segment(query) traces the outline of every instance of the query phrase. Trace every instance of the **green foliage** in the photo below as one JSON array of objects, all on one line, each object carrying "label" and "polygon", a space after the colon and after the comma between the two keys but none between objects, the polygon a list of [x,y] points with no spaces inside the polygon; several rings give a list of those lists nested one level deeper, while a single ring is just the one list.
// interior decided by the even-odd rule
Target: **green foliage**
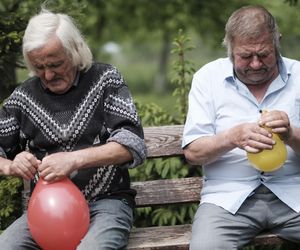
[{"label": "green foliage", "polygon": [[[185,53],[193,49],[193,47],[187,44],[190,40],[188,36],[183,35],[181,29],[174,41],[174,46],[173,53],[177,55],[176,60],[173,65],[174,69],[173,82],[176,87],[174,93],[178,101],[176,107],[178,116],[174,117],[166,112],[160,107],[153,103],[146,104],[136,103],[136,106],[142,121],[143,126],[153,126],[177,124],[183,124],[187,108],[187,94],[189,90],[190,77],[193,72],[192,65],[185,57]],[[197,174],[200,174],[195,169],[188,165],[183,157],[174,157],[170,158],[161,158],[146,160],[145,163],[137,168],[130,170],[130,174],[133,181],[135,180],[166,179],[180,178]],[[148,207],[144,208],[138,208],[136,212],[135,226],[169,225],[181,224],[186,223],[190,223],[197,208],[197,204],[179,206],[172,206],[157,208]]]},{"label": "green foliage", "polygon": [[168,209],[163,208],[159,208],[153,211],[152,217],[153,216],[152,220],[154,224],[159,226],[180,224],[191,223],[198,206],[197,204],[190,204],[192,205],[183,206],[177,207],[179,206],[169,206]]},{"label": "green foliage", "polygon": [[299,0],[285,0],[283,1],[291,5],[292,6],[297,5],[298,1]]},{"label": "green foliage", "polygon": [[26,13],[19,13],[20,6],[22,5],[21,1],[14,1],[4,0],[0,5],[0,14],[2,18],[0,20],[0,73],[1,77],[0,82],[1,91],[0,98],[4,99],[7,95],[16,85],[15,71],[14,71],[16,67],[21,67],[21,62],[20,58],[21,50],[21,44],[23,33],[26,23]]},{"label": "green foliage", "polygon": [[189,45],[190,38],[183,34],[183,31],[180,29],[176,38],[175,38],[173,43],[175,48],[170,52],[177,55],[178,59],[173,64],[173,72],[174,70],[172,82],[177,86],[173,94],[177,99],[176,104],[177,102],[177,109],[179,112],[179,119],[181,123],[185,123],[184,122],[186,118],[188,102],[187,100],[189,91],[190,90],[191,76],[195,71],[194,66],[193,68],[193,63],[185,58],[185,53],[195,48],[195,47]]},{"label": "green foliage", "polygon": [[11,177],[0,177],[0,231],[4,230],[8,225],[9,225],[21,214],[22,210],[22,199],[20,193],[20,189],[22,186],[22,182],[19,178]]},{"label": "green foliage", "polygon": [[136,102],[135,104],[139,114],[140,115],[143,126],[156,126],[163,125],[178,124],[178,121],[155,103],[142,104],[141,102]]},{"label": "green foliage", "polygon": [[[1,90],[0,95],[0,101],[7,97],[17,85],[16,70],[18,68],[24,68],[23,61],[21,55],[22,38],[27,24],[30,17],[36,14],[41,10],[41,6],[44,1],[38,0],[31,0],[27,1],[19,0],[2,0],[0,4],[0,73],[1,77],[0,82],[0,86]],[[79,0],[78,1],[68,0],[54,0],[52,1],[46,1],[44,4],[49,10],[67,13],[79,21],[83,16],[80,11],[86,6]]]}]

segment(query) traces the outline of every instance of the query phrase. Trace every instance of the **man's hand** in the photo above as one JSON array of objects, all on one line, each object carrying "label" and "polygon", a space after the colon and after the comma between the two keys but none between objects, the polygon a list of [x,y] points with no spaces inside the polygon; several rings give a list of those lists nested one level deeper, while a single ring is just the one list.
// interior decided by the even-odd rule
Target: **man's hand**
[{"label": "man's hand", "polygon": [[260,126],[259,123],[245,123],[231,128],[229,132],[231,139],[232,142],[235,146],[245,150],[248,152],[252,153],[256,153],[264,149],[272,149],[273,146],[275,142],[272,138],[272,133],[271,133],[266,129]]},{"label": "man's hand", "polygon": [[51,182],[60,180],[64,178],[70,174],[73,171],[75,167],[75,161],[74,157],[71,156],[72,152],[58,152],[60,153],[55,153],[44,157],[41,163],[38,168],[38,170],[40,173],[40,177],[41,177],[46,181]]},{"label": "man's hand", "polygon": [[263,112],[263,113],[259,122],[260,127],[261,126],[265,126],[271,128],[273,133],[277,133],[282,140],[286,142],[290,137],[292,132],[288,115],[284,112],[283,111],[273,110],[275,111],[271,111]]},{"label": "man's hand", "polygon": [[38,166],[40,162],[34,155],[28,152],[24,151],[16,155],[14,159],[11,163],[7,168],[5,174],[7,175],[11,175],[21,177],[27,180],[33,179],[35,174],[37,171]]}]

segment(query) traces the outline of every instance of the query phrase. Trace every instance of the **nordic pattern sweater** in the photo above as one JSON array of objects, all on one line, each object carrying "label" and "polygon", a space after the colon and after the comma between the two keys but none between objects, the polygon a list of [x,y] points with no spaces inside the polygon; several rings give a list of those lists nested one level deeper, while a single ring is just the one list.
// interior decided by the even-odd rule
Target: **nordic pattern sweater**
[{"label": "nordic pattern sweater", "polygon": [[39,78],[35,77],[30,78],[21,84],[4,103],[0,111],[0,156],[12,159],[20,152],[26,150],[32,153],[40,160],[45,156],[57,152],[68,152],[103,144],[109,141],[115,141],[125,146],[132,153],[134,160],[129,163],[118,166],[97,166],[73,172],[70,177],[84,195],[88,202],[94,201],[103,198],[110,198],[125,199],[130,205],[134,205],[135,191],[130,188],[130,181],[128,169],[136,166],[142,163],[146,157],[146,150],[143,138],[143,131],[130,92],[121,75],[113,66],[107,64],[96,63],[86,72],[80,72],[78,83],[70,88],[65,94],[58,95],[51,92],[43,87]]}]

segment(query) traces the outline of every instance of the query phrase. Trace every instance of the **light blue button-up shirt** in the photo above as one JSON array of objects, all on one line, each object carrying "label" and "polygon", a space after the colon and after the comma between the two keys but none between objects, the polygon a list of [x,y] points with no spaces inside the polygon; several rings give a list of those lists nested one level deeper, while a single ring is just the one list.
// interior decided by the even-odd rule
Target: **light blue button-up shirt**
[{"label": "light blue button-up shirt", "polygon": [[[246,86],[234,77],[232,64],[228,58],[222,58],[207,64],[195,73],[189,97],[189,108],[183,136],[182,148],[202,136],[212,136],[241,123],[258,121],[261,110],[282,110],[288,114],[291,124],[296,127],[300,127],[300,62],[282,57],[279,62],[280,75],[273,81],[260,104]],[[287,145],[288,155],[287,160],[281,168],[273,172],[263,173],[252,167],[247,159],[246,151],[236,148],[221,156],[217,160],[203,166],[204,184],[201,195],[201,203],[212,203],[222,207],[234,214],[246,199],[259,185],[264,184],[281,200],[298,213],[300,209],[300,157]]]}]

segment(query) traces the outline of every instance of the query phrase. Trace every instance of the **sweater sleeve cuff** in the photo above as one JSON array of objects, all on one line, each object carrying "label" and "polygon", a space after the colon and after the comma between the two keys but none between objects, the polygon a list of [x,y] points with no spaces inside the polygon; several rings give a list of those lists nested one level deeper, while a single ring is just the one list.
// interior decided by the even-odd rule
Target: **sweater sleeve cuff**
[{"label": "sweater sleeve cuff", "polygon": [[106,141],[111,142],[116,142],[126,147],[131,153],[133,157],[133,161],[126,164],[121,167],[133,168],[143,163],[146,158],[147,152],[144,140],[135,134],[128,130],[124,129],[117,129],[112,133],[110,138]]}]

